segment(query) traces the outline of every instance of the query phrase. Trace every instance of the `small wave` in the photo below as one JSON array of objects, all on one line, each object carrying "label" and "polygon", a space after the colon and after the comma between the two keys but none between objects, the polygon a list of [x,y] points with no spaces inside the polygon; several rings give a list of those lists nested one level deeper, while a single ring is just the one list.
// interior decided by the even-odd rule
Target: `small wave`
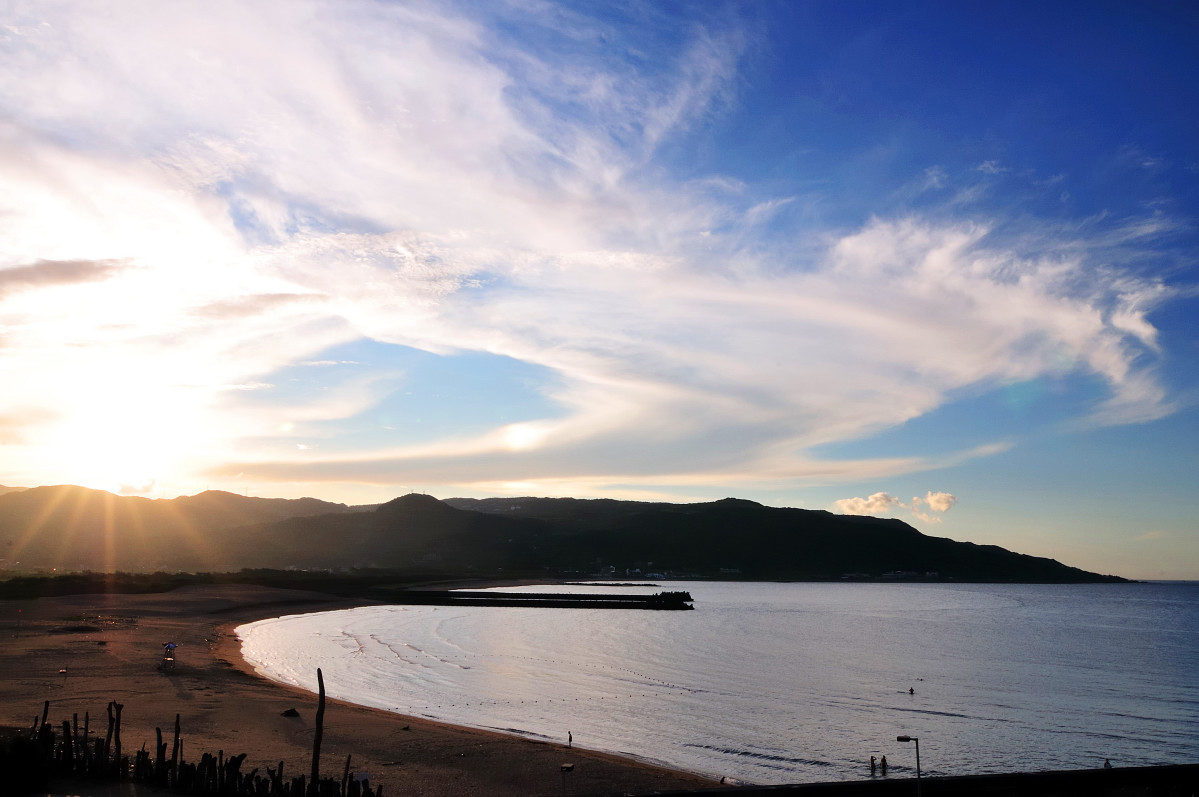
[{"label": "small wave", "polygon": [[691,743],[683,743],[685,747],[706,750],[732,756],[751,758],[758,761],[821,767],[831,767],[836,766],[831,762],[773,754],[733,748],[729,748]]},{"label": "small wave", "polygon": [[925,715],[939,716],[968,719],[974,720],[982,718],[971,715],[953,712],[938,711],[926,709],[895,707],[895,711]]},{"label": "small wave", "polygon": [[518,736],[528,738],[538,739],[548,741],[552,741],[556,738],[545,734],[534,732],[528,730],[511,727],[491,726],[480,726],[486,729]]}]

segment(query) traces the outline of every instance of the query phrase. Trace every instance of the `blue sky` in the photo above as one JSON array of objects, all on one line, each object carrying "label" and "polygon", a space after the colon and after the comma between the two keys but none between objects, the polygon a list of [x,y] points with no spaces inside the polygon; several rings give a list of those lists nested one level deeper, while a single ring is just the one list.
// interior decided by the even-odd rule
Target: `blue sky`
[{"label": "blue sky", "polygon": [[1199,578],[1198,429],[1199,14],[1185,3],[441,2],[7,3],[0,24],[0,485],[71,483],[160,498],[210,489],[368,504],[415,490],[449,496],[540,495],[691,501],[737,496],[767,504],[898,516],[928,533],[1055,557],[1077,566],[1139,578]]}]

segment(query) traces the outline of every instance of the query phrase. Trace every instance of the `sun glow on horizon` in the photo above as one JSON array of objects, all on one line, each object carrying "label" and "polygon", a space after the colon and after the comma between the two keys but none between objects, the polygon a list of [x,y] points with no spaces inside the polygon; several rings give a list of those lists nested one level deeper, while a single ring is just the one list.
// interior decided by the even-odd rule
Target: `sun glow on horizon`
[{"label": "sun glow on horizon", "polygon": [[81,388],[83,400],[75,402],[65,414],[34,432],[37,438],[31,441],[32,469],[61,474],[61,478],[54,480],[115,492],[150,493],[158,483],[179,479],[188,469],[188,463],[205,433],[198,414],[179,394],[186,391],[157,388],[146,379],[134,383],[98,385],[91,392]]}]

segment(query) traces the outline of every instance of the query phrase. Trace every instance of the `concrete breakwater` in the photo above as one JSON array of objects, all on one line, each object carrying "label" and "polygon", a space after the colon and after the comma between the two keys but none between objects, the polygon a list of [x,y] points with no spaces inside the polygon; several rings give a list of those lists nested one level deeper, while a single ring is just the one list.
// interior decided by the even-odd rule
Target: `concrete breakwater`
[{"label": "concrete breakwater", "polygon": [[533,593],[433,590],[394,590],[380,596],[389,602],[397,604],[471,606],[607,609],[676,610],[691,610],[693,599],[688,591],[661,592],[651,595],[553,593]]}]

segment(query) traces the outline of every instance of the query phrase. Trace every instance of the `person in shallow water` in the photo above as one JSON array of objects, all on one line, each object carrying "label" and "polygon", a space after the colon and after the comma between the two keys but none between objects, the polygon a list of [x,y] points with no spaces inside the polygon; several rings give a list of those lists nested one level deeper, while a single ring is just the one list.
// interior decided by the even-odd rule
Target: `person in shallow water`
[{"label": "person in shallow water", "polygon": [[876,757],[872,755],[870,758],[870,773],[873,777],[876,773]]},{"label": "person in shallow water", "polygon": [[880,764],[880,770],[882,775],[885,776],[887,773],[887,768],[888,766],[885,754],[881,759]]}]

